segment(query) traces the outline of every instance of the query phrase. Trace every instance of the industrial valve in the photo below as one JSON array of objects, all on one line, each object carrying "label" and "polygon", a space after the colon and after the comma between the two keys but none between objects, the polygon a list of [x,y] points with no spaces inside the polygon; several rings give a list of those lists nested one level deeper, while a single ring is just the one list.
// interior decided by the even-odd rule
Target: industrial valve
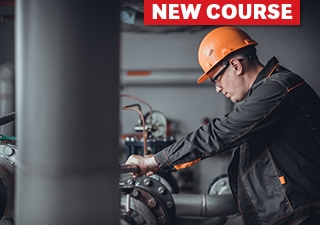
[{"label": "industrial valve", "polygon": [[175,210],[174,201],[170,192],[168,188],[156,179],[149,177],[141,177],[137,178],[127,177],[122,179],[120,183],[121,202],[120,211],[121,212],[120,219],[120,225],[155,225],[157,224],[162,225],[170,225],[174,224],[175,214]]},{"label": "industrial valve", "polygon": [[[174,193],[170,191],[175,189],[171,187],[174,182],[164,179],[160,180],[151,176],[144,176],[136,178],[129,176],[122,179],[120,183],[121,203],[120,212],[121,210],[121,225],[141,225],[174,224],[182,218],[195,218],[204,219],[216,225],[224,224],[230,216],[236,216],[238,211],[228,183],[228,177],[224,176],[220,176],[213,181],[210,185],[208,194],[186,194]],[[125,165],[121,165],[121,173],[136,172],[140,169],[136,165],[129,164]]]}]

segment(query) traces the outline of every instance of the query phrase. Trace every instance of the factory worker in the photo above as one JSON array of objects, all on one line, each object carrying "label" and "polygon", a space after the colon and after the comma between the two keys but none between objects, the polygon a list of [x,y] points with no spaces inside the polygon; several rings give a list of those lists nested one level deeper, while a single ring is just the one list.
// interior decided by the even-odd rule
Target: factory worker
[{"label": "factory worker", "polygon": [[204,159],[229,150],[233,150],[233,157],[228,169],[231,189],[244,223],[249,225],[266,224],[320,224],[320,98],[315,92],[301,77],[282,66],[274,56],[265,65],[261,64],[257,58],[255,46],[258,44],[245,32],[235,27],[220,27],[206,34],[199,47],[198,58],[204,73],[198,80],[198,84],[207,81],[212,82],[217,92],[223,94],[233,102],[240,102],[229,114],[213,120],[190,133],[180,140],[152,156],[146,157],[134,155],[130,156],[126,163],[137,164],[141,171],[133,176],[149,175],[159,171],[173,171],[188,167]]}]

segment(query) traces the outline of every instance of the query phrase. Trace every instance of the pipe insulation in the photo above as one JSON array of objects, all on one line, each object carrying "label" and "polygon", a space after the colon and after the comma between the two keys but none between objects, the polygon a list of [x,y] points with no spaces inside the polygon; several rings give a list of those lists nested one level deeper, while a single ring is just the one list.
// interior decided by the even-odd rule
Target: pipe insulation
[{"label": "pipe insulation", "polygon": [[195,194],[172,194],[175,203],[176,211],[176,216],[179,217],[222,217],[231,215],[236,214],[238,210],[233,198],[232,194],[211,195]]}]

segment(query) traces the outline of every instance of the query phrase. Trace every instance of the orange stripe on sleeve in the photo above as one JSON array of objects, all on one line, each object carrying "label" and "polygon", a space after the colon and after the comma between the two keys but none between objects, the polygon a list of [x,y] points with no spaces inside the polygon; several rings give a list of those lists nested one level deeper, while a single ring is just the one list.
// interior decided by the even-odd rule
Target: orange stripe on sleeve
[{"label": "orange stripe on sleeve", "polygon": [[199,159],[186,163],[178,165],[176,165],[174,166],[176,170],[179,170],[183,168],[189,167],[198,162],[202,159],[200,157]]},{"label": "orange stripe on sleeve", "polygon": [[288,92],[289,92],[295,88],[303,84],[304,83],[306,82],[303,82],[299,84],[289,89],[288,88]]}]

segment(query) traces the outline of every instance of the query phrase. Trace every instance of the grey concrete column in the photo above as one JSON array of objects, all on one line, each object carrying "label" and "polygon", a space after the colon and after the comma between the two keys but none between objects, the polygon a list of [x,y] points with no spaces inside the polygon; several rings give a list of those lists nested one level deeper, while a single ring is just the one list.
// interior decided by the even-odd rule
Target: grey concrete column
[{"label": "grey concrete column", "polygon": [[119,224],[118,172],[118,123],[119,37],[119,1],[63,0],[46,1],[42,0],[18,0],[16,6],[16,43],[17,101],[17,136],[19,153],[17,170],[15,204],[17,225],[58,225]]}]

